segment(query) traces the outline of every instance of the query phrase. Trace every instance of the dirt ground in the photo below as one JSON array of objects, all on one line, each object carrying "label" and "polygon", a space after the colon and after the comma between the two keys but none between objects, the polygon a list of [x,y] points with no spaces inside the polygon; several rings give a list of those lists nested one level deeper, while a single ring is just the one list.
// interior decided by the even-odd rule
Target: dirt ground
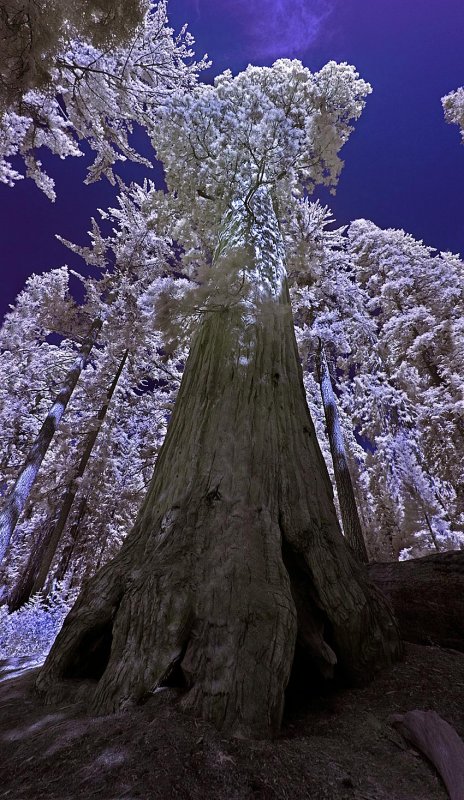
[{"label": "dirt ground", "polygon": [[388,723],[389,714],[416,709],[434,709],[464,737],[464,655],[451,650],[408,645],[405,660],[380,675],[366,688],[326,692],[312,698],[295,691],[290,699],[280,737],[272,741],[226,740],[208,724],[189,718],[176,708],[177,690],[167,688],[156,692],[144,706],[117,715],[102,717],[90,717],[81,703],[42,706],[32,689],[37,669],[27,668],[27,663],[0,663],[0,798],[11,800],[68,800],[78,798],[109,800],[338,800],[447,800],[446,792],[432,766],[406,744]]}]

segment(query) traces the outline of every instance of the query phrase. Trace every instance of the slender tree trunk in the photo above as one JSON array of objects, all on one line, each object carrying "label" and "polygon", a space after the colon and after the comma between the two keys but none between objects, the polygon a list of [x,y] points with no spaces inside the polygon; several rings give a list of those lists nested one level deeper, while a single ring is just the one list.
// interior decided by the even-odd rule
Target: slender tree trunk
[{"label": "slender tree trunk", "polygon": [[226,731],[244,736],[267,736],[278,729],[297,642],[323,675],[330,676],[335,668],[353,681],[364,681],[375,669],[395,659],[401,649],[392,612],[346,546],[337,521],[330,482],[307,406],[280,250],[280,235],[267,193],[253,200],[253,221],[229,218],[219,252],[220,267],[230,265],[244,289],[210,305],[194,338],[174,410],[149,490],[134,527],[116,557],[86,583],[37,679],[37,689],[53,702],[63,689],[62,682],[90,677],[97,680],[92,702],[95,711],[106,713],[140,701],[173,673],[181,674],[186,687],[181,705]]},{"label": "slender tree trunk", "polygon": [[37,570],[37,560],[40,555],[42,542],[48,539],[54,527],[56,520],[50,519],[38,532],[39,539],[33,543],[26,565],[20,573],[13,587],[7,593],[7,602],[10,613],[16,610],[28,601],[32,593],[33,585]]},{"label": "slender tree trunk", "polygon": [[[75,554],[79,533],[84,518],[88,509],[87,497],[83,497],[80,501],[75,519],[69,532],[69,540],[60,557],[54,576],[54,581],[62,581]],[[50,591],[52,583],[50,573],[45,588],[46,594]],[[94,565],[93,572],[97,571],[98,565]]]},{"label": "slender tree trunk", "polygon": [[429,516],[423,504],[421,504],[423,510],[424,516],[430,535],[433,544],[437,552],[440,552],[440,548],[438,543],[437,538],[431,524]]},{"label": "slender tree trunk", "polygon": [[[11,612],[25,604],[31,595],[44,589],[47,577],[63,532],[73,505],[77,491],[75,480],[83,476],[107,413],[108,408],[117,386],[128,356],[128,349],[123,354],[112,382],[106,393],[106,398],[97,415],[92,429],[87,435],[83,452],[76,471],[73,481],[69,484],[64,496],[58,518],[55,523],[49,526],[34,547],[31,553],[24,572],[11,592],[8,604]],[[55,576],[56,580],[60,580],[63,576],[57,572]]]},{"label": "slender tree trunk", "polygon": [[[63,532],[73,505],[77,490],[77,485],[73,481],[67,490],[57,523],[47,544],[33,588],[33,592],[40,591],[44,586]],[[111,384],[107,389],[106,400],[99,410],[93,428],[88,434],[83,452],[76,472],[75,479],[79,479],[83,476],[99,434],[107,414],[108,409],[122,373],[128,356],[127,348],[121,358],[115,375]],[[57,574],[56,578],[61,579]]]},{"label": "slender tree trunk", "polygon": [[330,375],[323,345],[320,337],[316,354],[316,367],[324,410],[331,453],[344,533],[359,560],[365,563],[369,560],[357,507],[354,491],[346,454],[344,441]]},{"label": "slender tree trunk", "polygon": [[82,347],[71,369],[67,374],[63,383],[28,455],[12,490],[7,497],[0,515],[0,562],[2,561],[19,517],[23,510],[41,465],[82,371],[94,344],[102,323],[99,319],[92,326],[88,340]]}]

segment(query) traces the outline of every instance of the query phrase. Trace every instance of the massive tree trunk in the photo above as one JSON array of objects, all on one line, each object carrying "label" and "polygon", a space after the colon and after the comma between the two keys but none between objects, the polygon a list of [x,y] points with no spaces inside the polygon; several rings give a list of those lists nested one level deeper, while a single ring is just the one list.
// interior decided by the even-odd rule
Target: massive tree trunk
[{"label": "massive tree trunk", "polygon": [[19,517],[25,506],[28,497],[36,479],[39,469],[46,454],[82,371],[94,344],[102,323],[98,320],[93,323],[88,339],[82,346],[80,351],[71,368],[67,374],[55,399],[28,454],[14,486],[12,490],[6,499],[0,517],[0,562],[2,561]]},{"label": "massive tree trunk", "polygon": [[442,553],[408,561],[373,564],[369,565],[369,575],[390,602],[397,618],[402,638],[408,641],[420,644],[442,646],[464,651],[464,551]]},{"label": "massive tree trunk", "polygon": [[338,496],[343,528],[346,537],[357,557],[362,562],[367,563],[369,559],[359,516],[345,449],[345,445],[340,423],[339,416],[324,348],[320,337],[316,354],[316,367],[324,410]]},{"label": "massive tree trunk", "polygon": [[[219,258],[235,264],[242,287],[249,280],[249,292],[209,305],[192,344],[175,408],[148,493],[134,527],[118,555],[85,585],[39,675],[36,687],[53,701],[59,694],[61,680],[94,677],[96,681],[93,710],[105,713],[138,701],[173,675],[184,682],[183,707],[236,735],[267,736],[278,729],[297,642],[324,676],[331,676],[336,669],[352,681],[365,681],[375,669],[391,662],[401,650],[392,612],[344,543],[334,508],[331,485],[307,407],[283,266],[277,262],[260,264],[257,257],[271,260],[279,246],[279,233],[267,207],[267,251],[260,227],[252,246],[239,248],[237,226],[228,219],[227,235],[234,246],[220,241]],[[256,202],[253,215],[254,225],[262,210]]]}]

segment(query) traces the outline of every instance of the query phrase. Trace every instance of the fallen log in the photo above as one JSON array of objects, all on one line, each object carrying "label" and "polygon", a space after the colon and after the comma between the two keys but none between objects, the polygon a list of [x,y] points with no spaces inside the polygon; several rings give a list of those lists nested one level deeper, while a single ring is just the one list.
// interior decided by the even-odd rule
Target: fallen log
[{"label": "fallen log", "polygon": [[443,781],[449,794],[450,800],[464,800],[464,744],[454,728],[433,711],[412,710],[403,715],[397,714],[391,716],[390,721],[399,733],[417,749],[433,764]]},{"label": "fallen log", "polygon": [[373,563],[368,566],[369,574],[372,580],[381,590],[389,601],[395,613],[403,640],[424,645],[432,645],[455,649],[464,652],[464,551],[452,551],[403,562]]}]

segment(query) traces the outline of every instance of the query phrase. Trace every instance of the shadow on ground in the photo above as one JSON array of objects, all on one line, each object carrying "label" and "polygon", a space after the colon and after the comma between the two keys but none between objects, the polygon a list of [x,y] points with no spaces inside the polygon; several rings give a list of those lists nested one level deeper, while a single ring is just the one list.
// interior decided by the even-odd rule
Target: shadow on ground
[{"label": "shadow on ground", "polygon": [[388,723],[389,714],[416,709],[434,709],[464,736],[464,655],[451,650],[408,645],[405,660],[377,677],[368,688],[320,694],[316,698],[292,696],[279,739],[249,742],[223,739],[210,725],[188,718],[176,706],[177,690],[169,688],[156,692],[144,706],[112,716],[88,717],[83,704],[43,706],[32,690],[37,670],[27,662],[0,665],[0,798],[15,800],[71,800],[85,796],[87,800],[309,800],[446,800],[447,794],[433,768],[401,739]]}]

